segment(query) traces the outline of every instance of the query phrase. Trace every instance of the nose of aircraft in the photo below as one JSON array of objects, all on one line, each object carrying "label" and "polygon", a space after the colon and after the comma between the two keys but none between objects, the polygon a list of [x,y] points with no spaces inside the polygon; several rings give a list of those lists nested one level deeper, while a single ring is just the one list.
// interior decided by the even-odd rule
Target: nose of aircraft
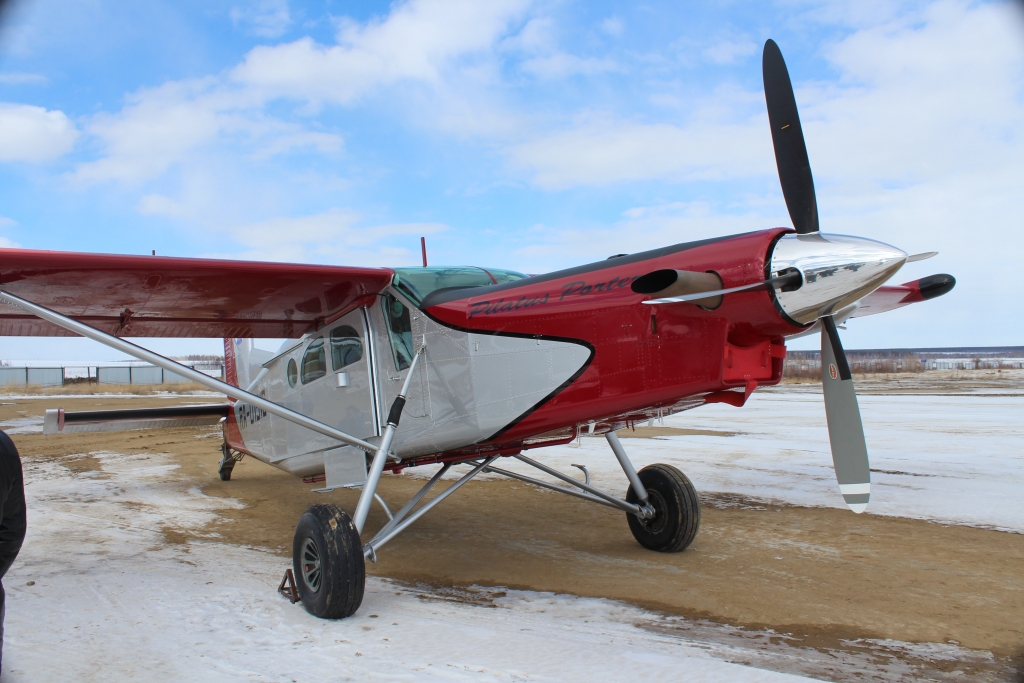
[{"label": "nose of aircraft", "polygon": [[803,325],[839,310],[865,296],[880,286],[899,270],[907,260],[907,253],[897,248],[878,241],[857,237],[814,232],[806,234],[787,234],[778,240],[771,255],[772,276],[794,268],[802,275],[802,284],[797,288],[789,287],[774,291],[779,308],[793,322]]}]

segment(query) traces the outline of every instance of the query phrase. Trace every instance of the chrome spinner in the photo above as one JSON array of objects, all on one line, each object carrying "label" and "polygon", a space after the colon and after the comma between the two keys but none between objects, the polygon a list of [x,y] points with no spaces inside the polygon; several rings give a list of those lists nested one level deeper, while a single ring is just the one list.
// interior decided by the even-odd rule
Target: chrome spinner
[{"label": "chrome spinner", "polygon": [[776,244],[771,256],[771,275],[776,275],[789,268],[796,268],[802,275],[802,285],[792,291],[773,290],[778,306],[785,315],[798,324],[805,325],[850,305],[879,287],[900,269],[907,259],[907,253],[888,244],[864,238],[833,234],[812,233],[808,234],[785,234]]}]

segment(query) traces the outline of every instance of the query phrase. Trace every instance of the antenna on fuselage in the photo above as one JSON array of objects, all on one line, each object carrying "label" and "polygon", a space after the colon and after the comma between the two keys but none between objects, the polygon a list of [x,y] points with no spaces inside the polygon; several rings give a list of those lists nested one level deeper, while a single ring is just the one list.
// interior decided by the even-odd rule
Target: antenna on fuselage
[{"label": "antenna on fuselage", "polygon": [[425,269],[428,265],[427,254],[425,242],[425,237],[421,237],[421,249],[423,266]]}]

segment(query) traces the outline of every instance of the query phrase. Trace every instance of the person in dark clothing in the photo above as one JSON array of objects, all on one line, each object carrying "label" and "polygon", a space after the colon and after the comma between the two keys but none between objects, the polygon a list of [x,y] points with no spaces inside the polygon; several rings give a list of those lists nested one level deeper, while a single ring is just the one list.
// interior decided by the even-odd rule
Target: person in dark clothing
[{"label": "person in dark clothing", "polygon": [[16,447],[7,434],[0,430],[0,665],[2,665],[3,627],[5,612],[5,594],[2,583],[2,579],[15,560],[22,546],[26,532],[27,523],[23,475],[20,457]]}]

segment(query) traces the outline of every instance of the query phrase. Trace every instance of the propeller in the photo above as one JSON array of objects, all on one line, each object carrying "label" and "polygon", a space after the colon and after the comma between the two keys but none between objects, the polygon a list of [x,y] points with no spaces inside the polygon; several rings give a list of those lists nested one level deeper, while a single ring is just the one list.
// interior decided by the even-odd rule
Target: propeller
[{"label": "propeller", "polygon": [[[845,502],[856,513],[864,512],[870,497],[870,466],[858,403],[849,364],[830,310],[821,319],[821,351],[823,394],[835,473]],[[770,39],[765,43],[762,63],[765,94],[779,176],[787,207],[797,233],[806,234],[819,232],[819,224],[814,184],[791,81],[783,56],[777,44]]]},{"label": "propeller", "polygon": [[827,422],[835,472],[845,502],[856,513],[864,512],[869,500],[870,490],[870,466],[859,408],[853,381],[846,355],[841,343],[832,315],[821,318],[821,349],[822,380]]},{"label": "propeller", "polygon": [[762,68],[765,94],[777,165],[782,189],[787,207],[797,233],[804,234],[820,231],[813,179],[792,85],[787,68],[780,49],[774,41],[769,38],[764,47]]}]

